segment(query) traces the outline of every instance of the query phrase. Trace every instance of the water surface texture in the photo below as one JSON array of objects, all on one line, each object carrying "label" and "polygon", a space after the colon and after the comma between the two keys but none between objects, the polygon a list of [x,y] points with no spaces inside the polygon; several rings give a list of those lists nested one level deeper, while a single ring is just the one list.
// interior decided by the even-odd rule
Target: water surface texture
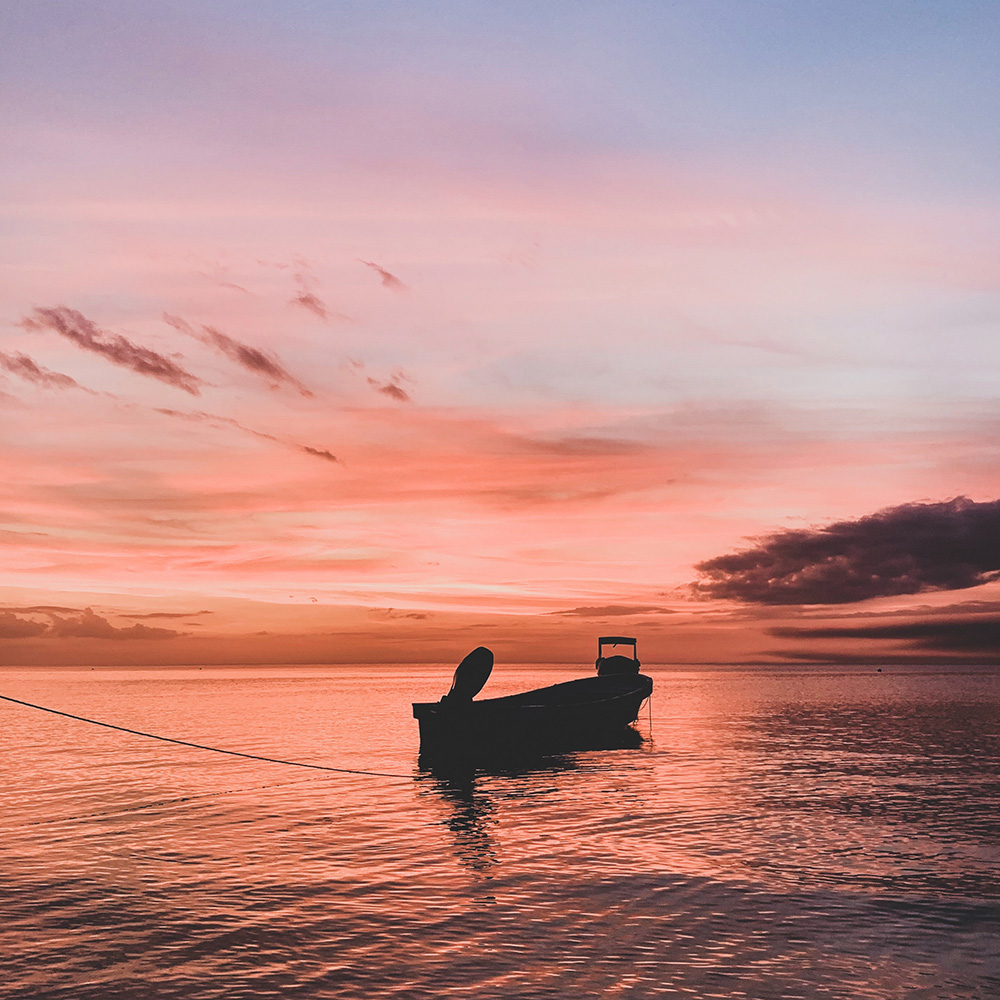
[{"label": "water surface texture", "polygon": [[[565,755],[484,774],[421,770],[411,700],[435,700],[448,688],[452,667],[0,669],[0,693],[137,729],[272,757],[396,773],[400,778],[329,774],[227,757],[143,739],[0,702],[3,779],[0,996],[98,998],[642,997],[996,999],[1000,990],[1000,681],[991,670],[920,668],[655,668],[651,718],[643,712],[641,748]],[[579,676],[580,669],[498,666],[485,693],[502,694]]]}]

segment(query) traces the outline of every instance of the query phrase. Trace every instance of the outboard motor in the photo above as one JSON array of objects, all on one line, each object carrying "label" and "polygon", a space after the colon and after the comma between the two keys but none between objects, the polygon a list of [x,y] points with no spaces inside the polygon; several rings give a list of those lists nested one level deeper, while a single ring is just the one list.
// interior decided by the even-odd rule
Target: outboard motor
[{"label": "outboard motor", "polygon": [[480,646],[468,654],[457,667],[450,690],[441,700],[454,703],[469,702],[481,691],[490,676],[494,662],[494,654],[489,648]]},{"label": "outboard motor", "polygon": [[[639,673],[640,663],[637,658],[636,651],[637,642],[635,638],[618,636],[599,637],[599,653],[596,663],[598,675]],[[630,645],[632,649],[632,657],[620,654],[604,655],[603,648],[606,644],[615,647],[619,645]]]}]

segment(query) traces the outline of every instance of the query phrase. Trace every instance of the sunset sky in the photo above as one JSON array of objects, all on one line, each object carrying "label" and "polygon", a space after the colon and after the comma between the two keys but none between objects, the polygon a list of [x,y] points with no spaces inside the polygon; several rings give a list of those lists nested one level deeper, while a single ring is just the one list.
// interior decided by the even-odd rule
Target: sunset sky
[{"label": "sunset sky", "polygon": [[1000,5],[986,0],[774,0],[407,2],[15,0],[0,7],[2,102],[0,261],[1,664],[450,661],[482,643],[508,661],[588,662],[602,633],[637,635],[646,662],[1000,660],[1000,273]]}]

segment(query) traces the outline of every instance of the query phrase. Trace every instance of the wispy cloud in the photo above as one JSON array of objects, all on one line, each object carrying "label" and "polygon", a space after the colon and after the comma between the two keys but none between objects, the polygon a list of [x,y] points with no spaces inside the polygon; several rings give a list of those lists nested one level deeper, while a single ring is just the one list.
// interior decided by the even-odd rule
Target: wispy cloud
[{"label": "wispy cloud", "polygon": [[32,358],[20,353],[8,354],[0,350],[0,367],[26,381],[43,386],[55,388],[74,388],[92,392],[80,385],[70,376],[50,370],[38,365]]},{"label": "wispy cloud", "polygon": [[174,328],[206,345],[213,347],[245,369],[267,380],[273,389],[284,383],[294,388],[304,396],[310,397],[314,394],[286,370],[275,356],[241,342],[230,336],[210,326],[195,327],[180,318],[164,313],[163,320]]},{"label": "wispy cloud", "polygon": [[408,286],[393,274],[374,262],[359,259],[361,263],[375,271],[380,277],[382,286],[388,289],[399,292],[408,290]]},{"label": "wispy cloud", "polygon": [[432,616],[427,612],[418,612],[398,610],[394,608],[390,607],[388,608],[373,608],[368,612],[371,616],[385,620],[405,619],[420,620],[427,620]]},{"label": "wispy cloud", "polygon": [[122,614],[121,617],[131,620],[160,619],[184,619],[214,614],[208,610],[201,610],[194,612],[155,612],[140,614]]},{"label": "wispy cloud", "polygon": [[553,439],[529,438],[524,437],[520,439],[526,448],[554,455],[571,456],[603,456],[630,455],[653,450],[653,446],[645,442],[607,437],[581,436],[572,436]]},{"label": "wispy cloud", "polygon": [[22,319],[21,324],[30,329],[50,329],[71,341],[84,350],[98,354],[112,363],[163,382],[196,396],[200,394],[199,387],[204,382],[175,362],[153,350],[136,344],[119,334],[113,334],[99,328],[79,311],[63,306],[47,308],[35,308],[32,314]]},{"label": "wispy cloud", "polygon": [[198,271],[199,275],[212,281],[220,287],[237,291],[249,295],[253,294],[246,287],[230,279],[230,267],[220,262],[216,262],[211,265],[211,269],[203,269]]},{"label": "wispy cloud", "polygon": [[603,606],[585,606],[547,613],[551,615],[571,617],[592,618],[620,617],[638,615],[665,615],[677,613],[672,610],[661,606],[641,605],[605,605]]},{"label": "wispy cloud", "polygon": [[330,315],[325,304],[315,293],[303,290],[301,290],[290,300],[292,304],[297,305],[311,312],[326,322],[330,319]]},{"label": "wispy cloud", "polygon": [[316,292],[320,282],[309,270],[309,263],[301,259],[297,261],[300,269],[294,273],[293,277],[297,290],[295,296],[290,300],[290,304],[300,307],[312,313],[325,322],[332,322],[345,323],[352,322],[350,318],[342,313],[331,310],[326,303]]},{"label": "wispy cloud", "polygon": [[305,453],[333,463],[341,464],[339,459],[326,449],[318,449],[304,445],[297,445],[296,447]]},{"label": "wispy cloud", "polygon": [[292,278],[296,287],[296,293],[289,301],[289,305],[304,309],[325,322],[348,323],[353,322],[352,318],[329,307],[327,303],[318,293],[320,282],[312,271],[313,266],[305,257],[295,256],[291,262],[271,261],[258,258],[256,262],[261,266],[286,271],[294,267]]},{"label": "wispy cloud", "polygon": [[41,614],[51,616],[59,616],[65,614],[79,614],[83,609],[62,606],[48,605],[37,605],[33,606],[8,608],[12,612],[24,614]]},{"label": "wispy cloud", "polygon": [[695,567],[707,579],[693,588],[703,596],[770,605],[850,603],[876,597],[969,588],[1000,578],[1000,500],[978,503],[961,496],[947,502],[927,504],[912,503],[886,509],[853,521],[841,521],[822,528],[782,531],[763,538],[752,548],[708,560]]},{"label": "wispy cloud", "polygon": [[367,382],[378,392],[400,402],[411,402],[413,398],[398,384],[401,376],[395,375],[388,380],[380,381],[371,377],[367,377]]},{"label": "wispy cloud", "polygon": [[167,408],[155,407],[153,411],[163,415],[190,422],[211,424],[232,427],[244,433],[263,440],[271,441],[326,461],[341,464],[338,458],[326,449],[319,449],[276,435],[251,428],[232,418],[201,411],[183,411]]}]

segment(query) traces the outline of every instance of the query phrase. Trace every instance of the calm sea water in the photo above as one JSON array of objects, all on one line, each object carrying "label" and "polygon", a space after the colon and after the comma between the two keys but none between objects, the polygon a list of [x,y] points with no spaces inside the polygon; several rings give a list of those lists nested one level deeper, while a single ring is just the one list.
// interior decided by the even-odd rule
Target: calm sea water
[{"label": "calm sea water", "polygon": [[[642,747],[555,757],[522,768],[462,777],[420,770],[411,700],[436,700],[449,686],[452,667],[0,669],[0,693],[138,729],[267,756],[398,773],[402,778],[329,775],[157,743],[0,702],[3,810],[0,819],[0,996],[22,998],[473,998],[893,998],[947,1000],[1000,997],[1000,679],[990,670],[907,668],[648,669],[656,684]],[[498,667],[486,693],[508,693],[581,675],[579,669]]]}]

